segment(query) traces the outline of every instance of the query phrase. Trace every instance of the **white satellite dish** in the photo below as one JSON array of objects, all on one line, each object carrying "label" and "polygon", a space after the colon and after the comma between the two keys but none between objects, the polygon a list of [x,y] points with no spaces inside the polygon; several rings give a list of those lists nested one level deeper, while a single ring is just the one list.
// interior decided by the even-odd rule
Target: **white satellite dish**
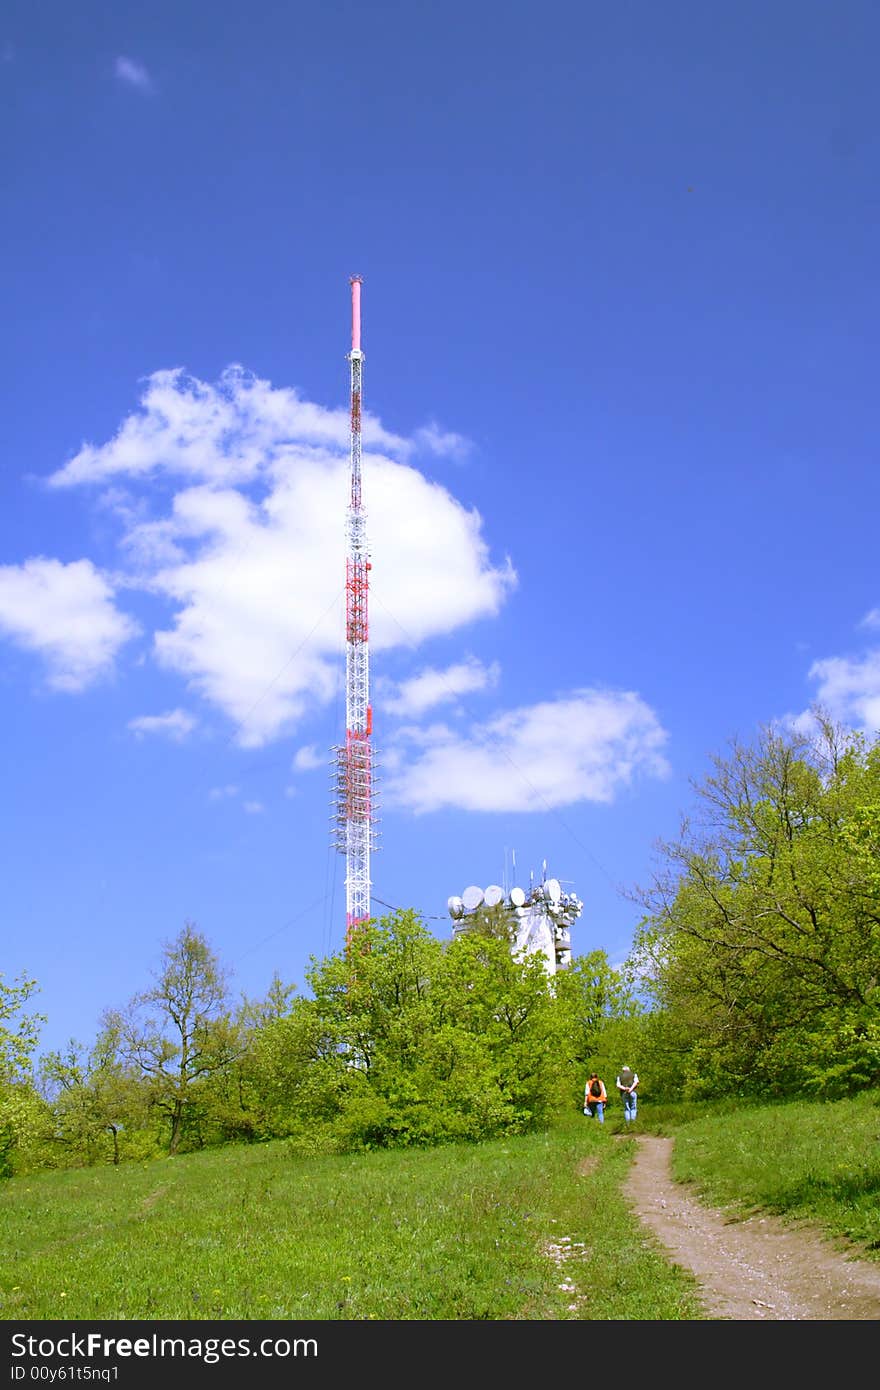
[{"label": "white satellite dish", "polygon": [[510,901],[513,906],[518,907],[522,907],[525,903],[525,893],[523,889],[519,887],[513,887],[510,892]]},{"label": "white satellite dish", "polygon": [[503,889],[499,885],[492,884],[487,887],[483,896],[483,899],[487,907],[494,907],[503,901],[504,895]]},{"label": "white satellite dish", "polygon": [[469,886],[464,891],[462,897],[464,908],[468,911],[472,911],[479,907],[483,901],[483,889],[477,886]]},{"label": "white satellite dish", "polygon": [[544,885],[545,894],[551,903],[556,904],[560,902],[561,896],[561,886],[558,880],[554,878],[549,878]]},{"label": "white satellite dish", "polygon": [[449,913],[454,918],[459,918],[463,915],[464,909],[464,904],[461,897],[455,896],[450,896],[447,904]]}]

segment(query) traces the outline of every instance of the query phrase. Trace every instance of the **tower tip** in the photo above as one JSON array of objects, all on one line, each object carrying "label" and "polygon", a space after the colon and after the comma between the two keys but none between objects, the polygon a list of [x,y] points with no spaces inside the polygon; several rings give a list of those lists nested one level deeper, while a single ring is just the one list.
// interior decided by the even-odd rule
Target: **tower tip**
[{"label": "tower tip", "polygon": [[362,281],[362,276],[353,274],[350,279],[352,298],[352,351],[359,352],[361,347],[360,340],[361,324],[360,296]]}]

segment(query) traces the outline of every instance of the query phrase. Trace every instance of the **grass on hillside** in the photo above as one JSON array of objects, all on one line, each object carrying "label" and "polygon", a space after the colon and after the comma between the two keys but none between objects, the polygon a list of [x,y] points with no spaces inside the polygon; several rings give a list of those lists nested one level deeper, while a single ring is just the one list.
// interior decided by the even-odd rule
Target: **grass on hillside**
[{"label": "grass on hillside", "polygon": [[[605,1126],[568,1114],[546,1134],[427,1150],[316,1158],[296,1157],[283,1141],[249,1147],[236,1146],[153,1162],[18,1177],[0,1186],[0,1319],[261,1320],[699,1320],[705,1318],[692,1276],[671,1264],[619,1194],[635,1148],[613,1106]],[[867,1258],[880,1258],[880,1111],[871,1093],[835,1103],[797,1102],[731,1110],[728,1105],[640,1107],[637,1127],[675,1135],[673,1172],[711,1203],[820,1222],[829,1233],[847,1237]]]},{"label": "grass on hillside", "polygon": [[244,1319],[521,1320],[614,1319],[690,1320],[702,1317],[691,1276],[670,1266],[618,1195],[630,1159],[631,1145],[579,1115],[567,1117],[548,1134],[422,1151],[377,1152],[355,1157],[294,1157],[284,1142],[224,1149],[145,1163],[19,1177],[0,1188],[0,1245],[8,1253],[0,1274],[0,1317],[7,1319]]},{"label": "grass on hillside", "polygon": [[821,1224],[830,1233],[856,1245],[863,1257],[880,1259],[880,1104],[875,1092],[865,1092],[855,1098],[837,1101],[798,1101],[706,1117],[678,1128],[672,1168],[677,1180],[692,1183],[703,1198],[712,1204],[773,1212],[794,1220]]}]

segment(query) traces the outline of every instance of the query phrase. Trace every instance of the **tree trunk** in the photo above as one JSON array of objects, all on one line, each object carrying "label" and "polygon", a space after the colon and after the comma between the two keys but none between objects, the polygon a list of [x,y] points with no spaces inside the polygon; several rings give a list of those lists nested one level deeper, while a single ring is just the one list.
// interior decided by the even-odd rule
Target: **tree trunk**
[{"label": "tree trunk", "polygon": [[182,1135],[182,1107],[180,1103],[176,1102],[173,1112],[172,1121],[172,1129],[169,1147],[169,1155],[175,1155],[177,1151]]}]

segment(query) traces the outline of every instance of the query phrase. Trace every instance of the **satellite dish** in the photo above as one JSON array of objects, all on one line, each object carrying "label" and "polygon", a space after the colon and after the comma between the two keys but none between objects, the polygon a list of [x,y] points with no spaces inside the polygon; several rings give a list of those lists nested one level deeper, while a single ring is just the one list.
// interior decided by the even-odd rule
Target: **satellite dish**
[{"label": "satellite dish", "polygon": [[496,906],[503,901],[504,895],[503,889],[499,885],[492,884],[487,887],[483,896],[485,906],[492,907]]},{"label": "satellite dish", "polygon": [[461,898],[457,896],[450,896],[447,904],[450,915],[454,918],[459,918],[463,915],[464,909],[464,904]]},{"label": "satellite dish", "polygon": [[472,911],[479,907],[483,901],[483,890],[477,886],[468,886],[462,895],[462,899],[464,907],[467,911]]},{"label": "satellite dish", "polygon": [[558,880],[554,878],[549,878],[544,885],[545,894],[551,903],[558,904],[561,898],[561,886]]},{"label": "satellite dish", "polygon": [[513,887],[510,892],[510,901],[513,906],[518,907],[522,907],[525,903],[525,894],[523,889],[519,887]]}]

